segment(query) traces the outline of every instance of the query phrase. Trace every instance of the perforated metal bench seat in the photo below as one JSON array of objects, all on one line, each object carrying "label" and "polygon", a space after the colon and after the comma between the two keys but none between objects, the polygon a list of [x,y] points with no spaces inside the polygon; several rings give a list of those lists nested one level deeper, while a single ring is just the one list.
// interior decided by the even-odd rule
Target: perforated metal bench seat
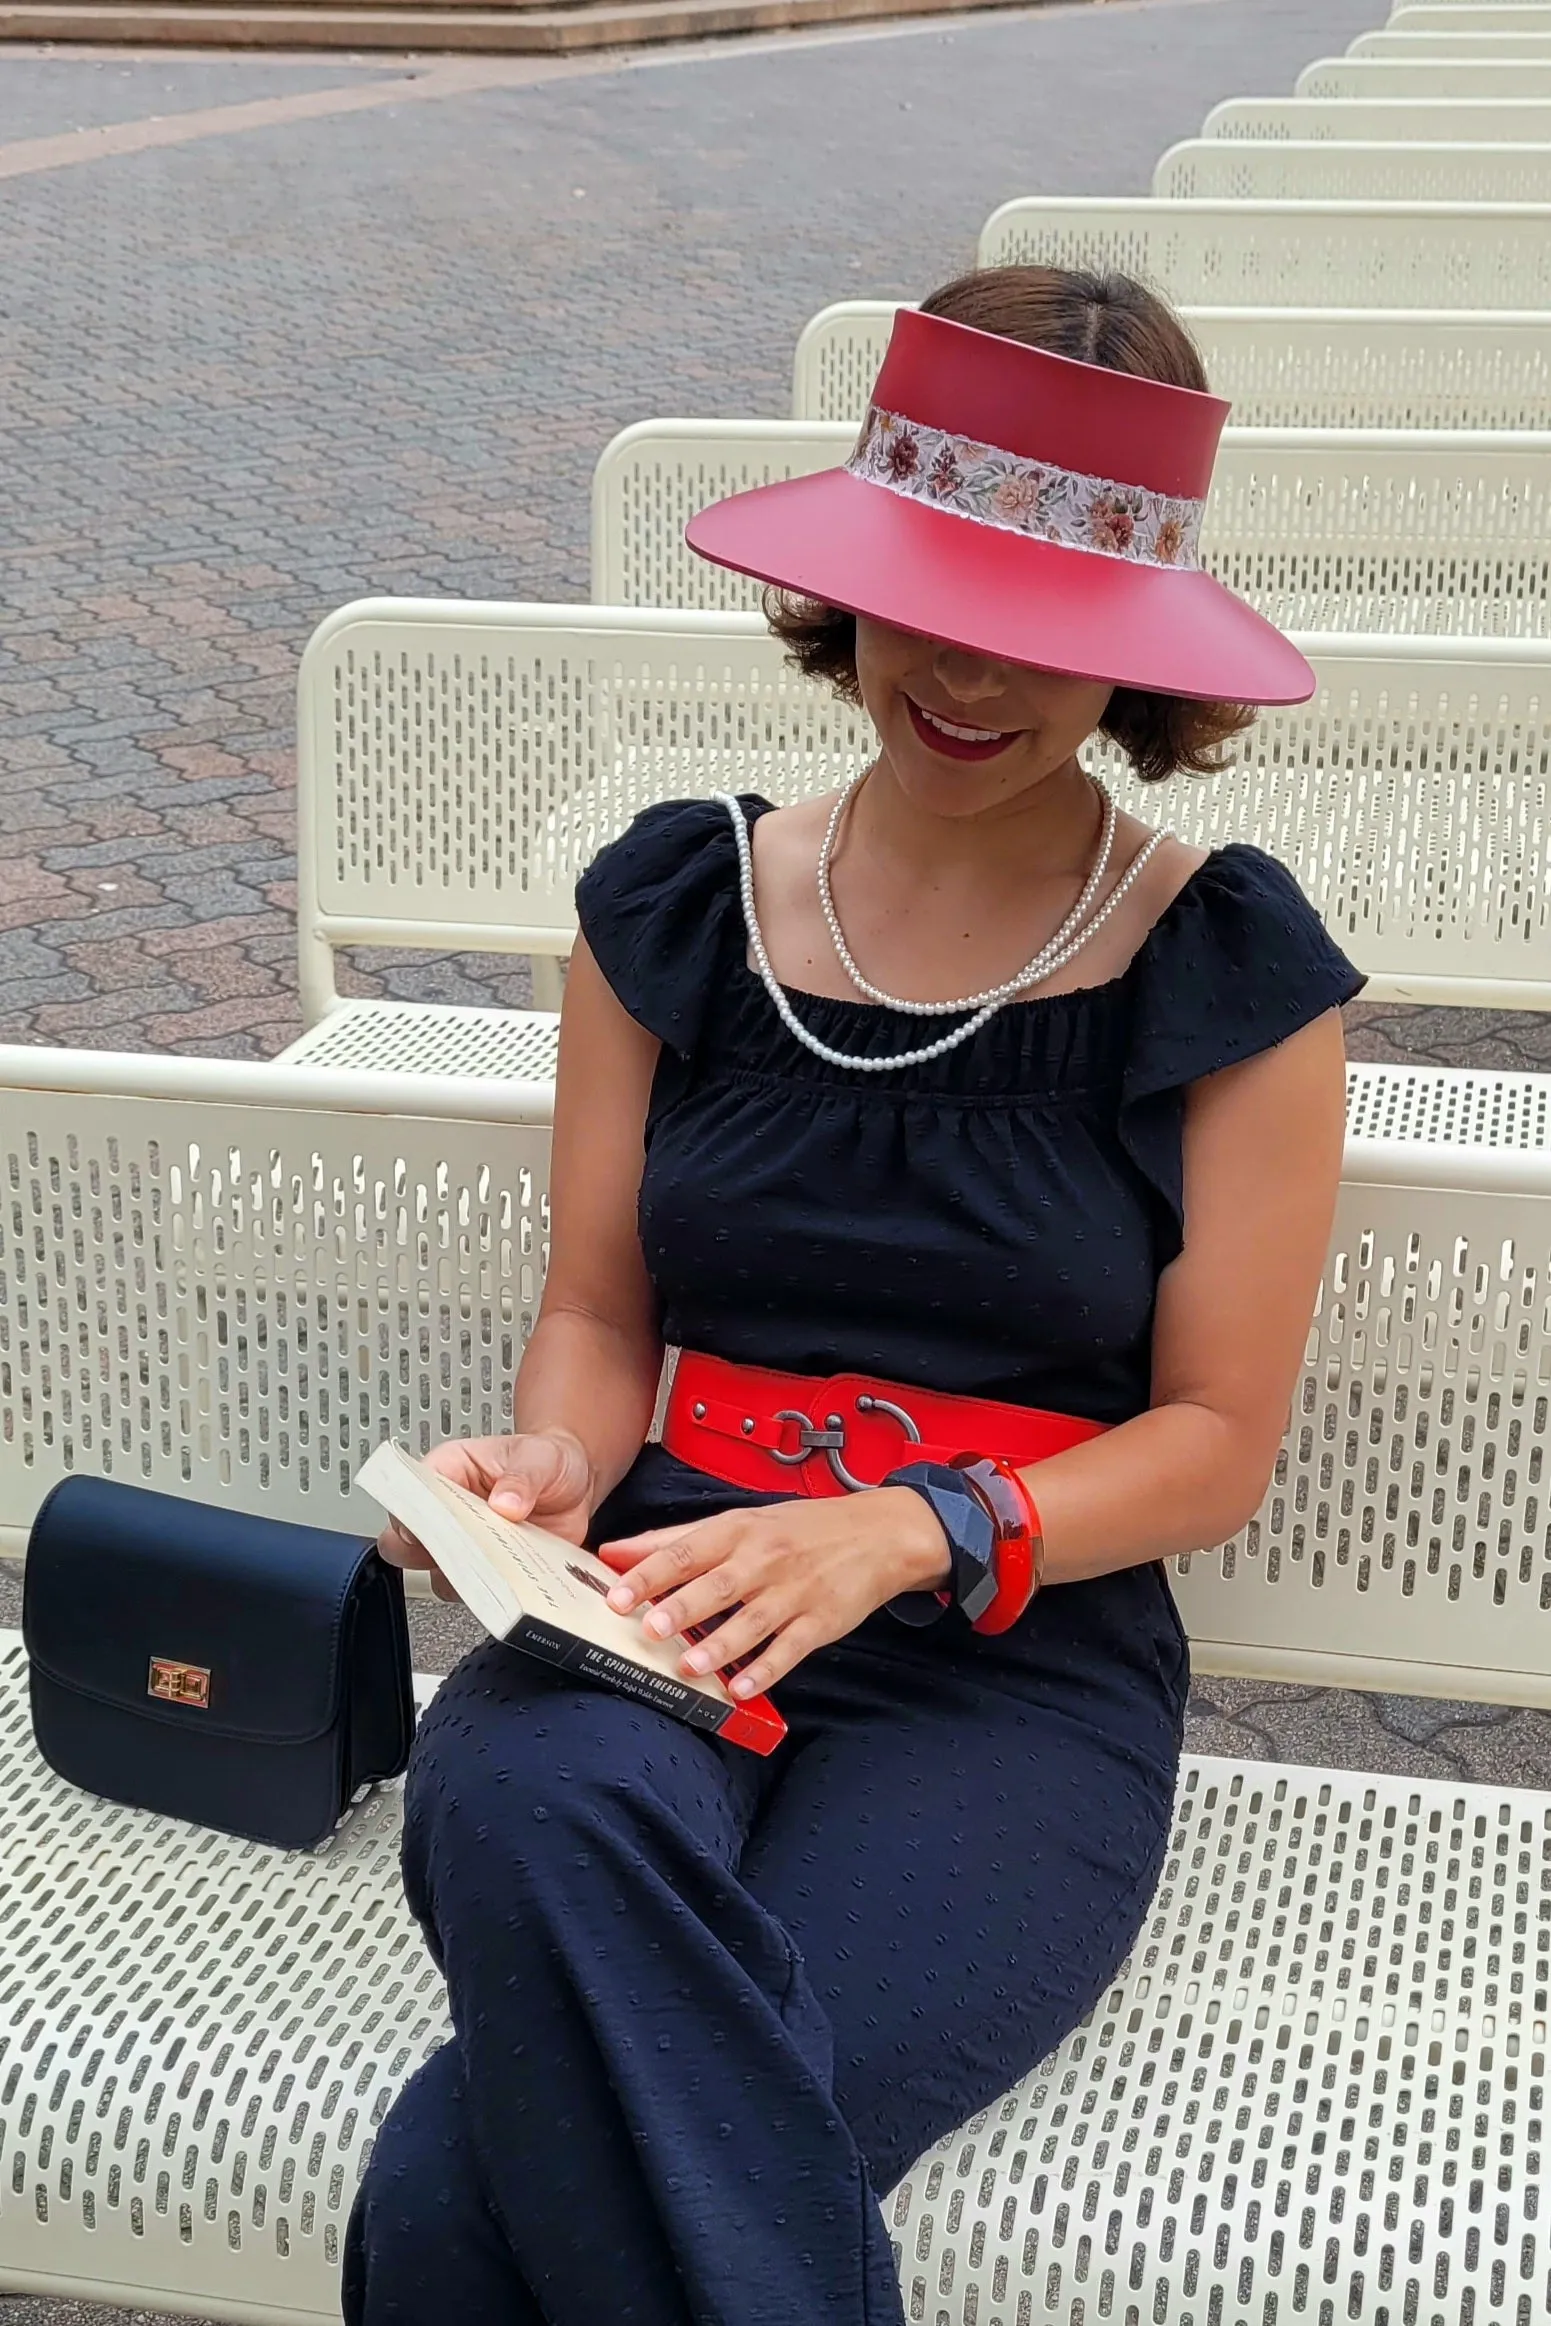
[{"label": "perforated metal bench seat", "polygon": [[[465,1075],[492,1080],[553,1079],[558,1045],[558,1018],[548,1013],[350,1003],[317,1025],[282,1055],[287,1062],[347,1069]],[[1473,1147],[1535,1150],[1551,1143],[1551,1075],[1356,1063],[1348,1067],[1348,1134],[1354,1137]]]},{"label": "perforated metal bench seat", "polygon": [[366,2150],[397,2088],[447,2034],[443,1986],[404,1903],[398,1870],[401,1789],[380,1787],[350,1812],[331,1843],[314,1853],[282,1852],[95,1800],[52,1776],[33,1747],[20,1634],[0,1633],[0,2287],[235,2320],[337,2319],[340,2243]]},{"label": "perforated metal bench seat", "polygon": [[343,1002],[279,1055],[285,1063],[363,1071],[469,1076],[496,1081],[553,1081],[558,1044],[558,1016],[553,1012],[356,1000]]},{"label": "perforated metal bench seat", "polygon": [[[1551,1796],[1196,1757],[1185,1763],[1170,1856],[1134,1958],[1081,2029],[998,2106],[926,2155],[886,2202],[910,2319],[936,2326],[1268,2326],[1356,2320],[1367,2326],[1529,2326],[1551,2307],[1551,2254],[1536,2212],[1544,2133],[1545,2025],[1551,1970]],[[371,2137],[399,2085],[447,2034],[441,1984],[403,1903],[397,1869],[399,1788],[374,1793],[317,1854],[280,1853],[93,1801],[53,1779],[33,1750],[18,1635],[0,1648],[0,2287],[277,2325],[337,2319],[340,2240]]]}]

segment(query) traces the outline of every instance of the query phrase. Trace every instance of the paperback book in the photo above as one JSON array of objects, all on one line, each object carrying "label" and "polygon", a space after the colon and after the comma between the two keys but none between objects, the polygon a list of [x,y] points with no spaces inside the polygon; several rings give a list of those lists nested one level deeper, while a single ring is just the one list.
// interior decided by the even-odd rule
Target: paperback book
[{"label": "paperback book", "polygon": [[785,1723],[769,1698],[735,1699],[721,1674],[687,1675],[679,1667],[687,1642],[683,1635],[659,1639],[643,1630],[643,1609],[622,1615],[607,1604],[607,1594],[620,1578],[594,1555],[531,1523],[512,1522],[494,1513],[482,1498],[459,1487],[389,1441],[378,1447],[358,1473],[358,1482],[400,1525],[420,1541],[474,1617],[498,1640],[610,1687],[759,1754],[769,1754],[785,1735]]}]

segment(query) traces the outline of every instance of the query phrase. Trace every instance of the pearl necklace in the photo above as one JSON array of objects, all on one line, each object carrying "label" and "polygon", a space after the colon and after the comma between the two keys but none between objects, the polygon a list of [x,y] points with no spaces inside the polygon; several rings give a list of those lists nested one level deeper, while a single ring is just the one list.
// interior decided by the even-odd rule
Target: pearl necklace
[{"label": "pearl necklace", "polygon": [[[783,1027],[804,1047],[824,1062],[864,1073],[888,1072],[934,1060],[967,1042],[1018,990],[1064,966],[1111,916],[1167,833],[1160,831],[1150,836],[1105,902],[1079,930],[1072,925],[1101,881],[1113,840],[1115,810],[1107,793],[1099,854],[1077,906],[1032,963],[1010,981],[970,1003],[898,1002],[862,982],[845,948],[831,897],[826,915],[843,962],[860,990],[888,1006],[920,1015],[971,1007],[974,1014],[950,1033],[921,1048],[880,1058],[852,1056],[826,1045],[798,1020],[773,972],[757,917],[748,824],[736,795],[714,794],[730,815],[737,851],[743,920],[758,973]],[[831,817],[820,855],[821,896],[827,896],[829,855],[839,817],[859,777],[847,785]]]},{"label": "pearl necklace", "polygon": [[838,960],[853,985],[868,999],[905,1014],[929,1015],[982,1010],[987,1004],[997,1005],[1050,974],[1070,953],[1064,950],[1084,923],[1103,884],[1112,852],[1117,819],[1113,798],[1101,789],[1101,831],[1093,863],[1077,901],[1055,933],[1020,971],[999,985],[960,1000],[923,1002],[896,997],[872,985],[860,972],[842,931],[832,893],[830,872],[833,850],[845,812],[866,770],[851,779],[836,798],[819,851],[817,881],[820,904]]}]

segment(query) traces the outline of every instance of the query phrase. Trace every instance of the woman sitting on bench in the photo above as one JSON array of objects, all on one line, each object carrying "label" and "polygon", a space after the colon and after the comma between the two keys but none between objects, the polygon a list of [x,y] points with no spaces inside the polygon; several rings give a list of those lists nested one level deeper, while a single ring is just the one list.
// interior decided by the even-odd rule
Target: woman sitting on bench
[{"label": "woman sitting on bench", "polygon": [[[898,321],[858,449],[844,469],[741,494],[694,521],[695,548],[780,590],[772,617],[800,666],[864,703],[880,738],[875,762],[832,798],[687,800],[648,809],[584,876],[559,1056],[551,1265],[508,1436],[440,1447],[434,1461],[503,1511],[599,1546],[662,1634],[726,1618],[689,1667],[749,1658],[734,1691],[774,1690],[790,1736],[765,1760],[491,1643],[462,1661],[423,1720],[407,1785],[405,1880],[448,1984],[456,2038],[409,2082],[380,2132],[350,2229],[346,2316],[378,2326],[901,2326],[899,2281],[879,2200],[920,2154],[1036,2066],[1099,2000],[1137,1937],[1165,1856],[1187,1686],[1188,1650],[1161,1561],[1223,1542],[1250,1518],[1271,1475],[1327,1246],[1344,1134],[1340,1006],[1361,983],[1284,871],[1249,847],[1205,853],[1118,812],[1082,756],[1102,734],[1149,780],[1210,769],[1257,704],[1304,700],[1314,678],[1294,646],[1198,568],[1195,539],[1224,414],[1177,319],[1130,280],[1013,267],[962,278]],[[421,1549],[390,1530],[388,1555],[425,1565]]]}]

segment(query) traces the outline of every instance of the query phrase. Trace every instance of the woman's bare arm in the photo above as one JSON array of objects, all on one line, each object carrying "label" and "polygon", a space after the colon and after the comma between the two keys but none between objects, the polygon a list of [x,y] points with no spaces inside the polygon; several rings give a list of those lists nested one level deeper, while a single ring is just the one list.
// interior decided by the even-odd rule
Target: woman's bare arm
[{"label": "woman's bare arm", "polygon": [[1219,1543],[1234,1534],[1256,1510],[1271,1474],[1302,1358],[1328,1244],[1340,1171],[1345,1113],[1344,1053],[1340,1015],[1332,1010],[1282,1044],[1193,1086],[1187,1095],[1184,1140],[1185,1242],[1160,1282],[1154,1323],[1152,1408],[1109,1434],[1025,1471],[1045,1528],[1047,1584],[1068,1581]]},{"label": "woman's bare arm", "polygon": [[591,1478],[589,1504],[595,1505],[627,1471],[644,1442],[655,1399],[662,1354],[653,1296],[638,1237],[637,1204],[642,1173],[644,1122],[660,1044],[625,1013],[583,941],[578,938],[569,969],[561,1027],[552,1158],[550,1259],[538,1320],[522,1361],[516,1386],[514,1430],[523,1434],[565,1432],[583,1448]]}]

